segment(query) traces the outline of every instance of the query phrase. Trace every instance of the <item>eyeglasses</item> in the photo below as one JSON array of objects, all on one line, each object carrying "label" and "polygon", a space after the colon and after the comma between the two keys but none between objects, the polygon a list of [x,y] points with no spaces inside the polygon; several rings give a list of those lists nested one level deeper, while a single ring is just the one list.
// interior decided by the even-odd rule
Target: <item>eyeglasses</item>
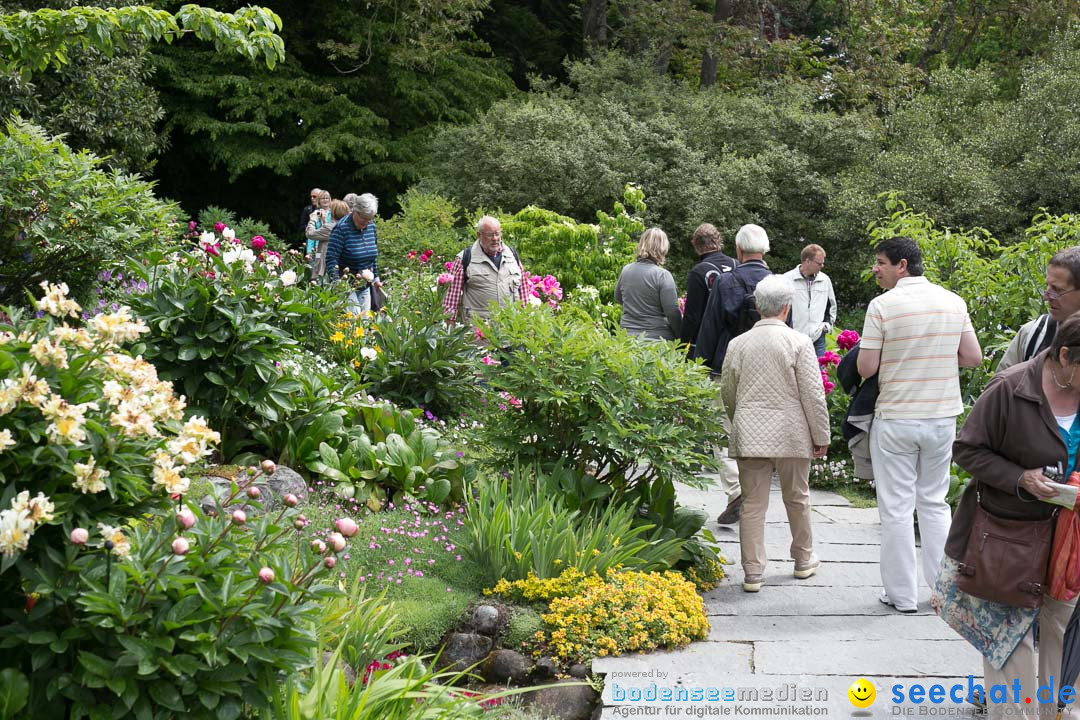
[{"label": "eyeglasses", "polygon": [[1070,293],[1080,290],[1080,288],[1073,288],[1069,290],[1059,292],[1048,287],[1042,290],[1042,295],[1049,300],[1057,300]]},{"label": "eyeglasses", "polygon": [[483,231],[479,233],[480,237],[487,239],[501,238],[502,236],[501,230],[497,231]]}]

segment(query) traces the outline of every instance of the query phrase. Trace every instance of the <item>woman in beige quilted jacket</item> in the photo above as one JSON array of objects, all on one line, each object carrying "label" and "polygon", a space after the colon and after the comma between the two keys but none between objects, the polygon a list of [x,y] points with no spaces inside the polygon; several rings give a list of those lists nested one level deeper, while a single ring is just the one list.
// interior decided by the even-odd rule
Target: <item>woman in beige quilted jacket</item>
[{"label": "woman in beige quilted jacket", "polygon": [[764,530],[772,476],[777,472],[792,536],[791,553],[796,578],[809,578],[821,564],[813,550],[808,479],[811,458],[825,456],[830,439],[829,421],[822,380],[814,348],[808,336],[791,329],[785,324],[794,292],[791,280],[777,274],[764,278],[755,288],[755,302],[761,318],[751,329],[731,341],[722,371],[721,390],[724,406],[731,420],[730,455],[737,459],[743,503],[740,524],[741,557],[744,573],[743,590],[756,593],[763,583],[766,561]]}]

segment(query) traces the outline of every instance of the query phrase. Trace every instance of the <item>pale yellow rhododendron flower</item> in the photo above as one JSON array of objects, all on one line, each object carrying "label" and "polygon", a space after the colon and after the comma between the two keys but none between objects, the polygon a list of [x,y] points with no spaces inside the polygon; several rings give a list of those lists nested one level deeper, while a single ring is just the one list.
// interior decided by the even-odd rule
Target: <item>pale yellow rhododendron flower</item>
[{"label": "pale yellow rhododendron flower", "polygon": [[66,442],[73,444],[79,444],[85,442],[86,438],[85,426],[85,414],[87,410],[98,410],[99,406],[93,402],[88,402],[75,405],[69,404],[62,396],[51,394],[39,404],[39,408],[45,417],[53,422],[46,428],[51,441],[59,443]]},{"label": "pale yellow rhododendron flower", "polygon": [[107,488],[104,479],[109,476],[109,472],[95,466],[96,464],[95,458],[91,456],[88,463],[77,463],[74,465],[75,479],[73,486],[84,494],[101,492]]},{"label": "pale yellow rhododendron flower", "polygon": [[83,328],[75,329],[65,324],[53,329],[49,334],[59,342],[65,343],[86,350],[93,348],[95,343],[94,339]]},{"label": "pale yellow rhododendron flower", "polygon": [[0,453],[14,446],[16,443],[10,430],[8,429],[0,430]]},{"label": "pale yellow rhododendron flower", "polygon": [[78,318],[82,308],[74,301],[67,298],[69,289],[65,282],[55,285],[42,281],[39,286],[45,291],[44,296],[35,303],[37,309],[57,317],[68,315]]},{"label": "pale yellow rhododendron flower", "polygon": [[133,319],[129,308],[125,306],[120,308],[117,312],[108,314],[100,314],[94,317],[89,321],[89,325],[97,332],[98,336],[107,342],[121,344],[138,338],[140,334],[146,333],[150,330],[141,319]]},{"label": "pale yellow rhododendron flower", "polygon": [[120,428],[126,437],[136,437],[143,435],[154,437],[161,435],[152,416],[148,414],[137,400],[122,402],[115,412],[110,415],[110,426]]},{"label": "pale yellow rhododendron flower", "polygon": [[58,368],[64,369],[68,368],[68,357],[67,352],[59,342],[51,342],[47,338],[42,338],[31,346],[30,352],[40,365],[45,366],[54,366]]},{"label": "pale yellow rhododendron flower", "polygon": [[15,337],[14,334],[8,331],[0,331],[0,345],[4,345],[11,341]]},{"label": "pale yellow rhododendron flower", "polygon": [[33,532],[34,526],[27,516],[8,509],[0,511],[0,553],[6,556],[11,556],[18,552],[26,549],[29,539]]},{"label": "pale yellow rhododendron flower", "polygon": [[168,494],[182,494],[186,493],[191,482],[180,474],[184,468],[183,466],[176,466],[171,457],[165,451],[158,451],[155,458],[155,466],[153,472],[153,484],[162,486]]},{"label": "pale yellow rhododendron flower", "polygon": [[20,400],[36,406],[41,404],[50,393],[50,389],[47,382],[36,377],[33,373],[33,369],[29,363],[24,363],[21,368],[21,375],[16,381],[4,380],[4,386],[14,388],[17,392],[16,402]]},{"label": "pale yellow rhododendron flower", "polygon": [[114,546],[112,550],[113,554],[123,559],[127,559],[130,555],[131,549],[130,543],[120,528],[107,525],[99,522],[98,526],[101,531],[105,541],[111,541]]},{"label": "pale yellow rhododendron flower", "polygon": [[16,407],[21,396],[21,392],[11,380],[5,380],[0,386],[0,415],[4,415],[9,413]]}]

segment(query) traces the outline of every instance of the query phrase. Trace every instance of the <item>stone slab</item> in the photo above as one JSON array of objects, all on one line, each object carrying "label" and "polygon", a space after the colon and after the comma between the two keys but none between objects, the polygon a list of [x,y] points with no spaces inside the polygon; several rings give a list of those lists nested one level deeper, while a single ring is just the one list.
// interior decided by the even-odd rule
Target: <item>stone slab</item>
[{"label": "stone slab", "polygon": [[821,506],[813,508],[814,512],[834,522],[851,524],[880,526],[880,516],[877,508],[861,508],[849,507]]},{"label": "stone slab", "polygon": [[[802,584],[770,588],[767,575],[766,584],[759,593],[741,593],[741,585],[727,583],[703,594],[707,615],[774,616],[805,616],[838,615],[861,616],[898,615],[895,610],[878,601],[879,590],[876,586],[864,588],[807,586]],[[919,609],[922,614],[930,613],[929,602],[930,590],[922,585],[919,595]],[[741,584],[741,574],[737,579]]]},{"label": "stone slab", "polygon": [[[684,505],[704,508],[712,513],[719,514],[726,505],[726,496],[716,487],[701,489],[693,488],[687,485],[676,483],[676,490],[679,503]],[[813,506],[851,507],[850,501],[837,493],[820,489],[810,488],[810,499]],[[770,506],[781,499],[781,495],[778,481],[774,480],[770,497]]]},{"label": "stone slab", "polygon": [[982,677],[982,656],[966,641],[955,635],[955,639],[931,640],[914,640],[907,637],[875,640],[837,641],[824,638],[798,641],[763,641],[754,643],[754,674],[806,674],[850,676],[854,679],[866,675],[895,675],[905,677],[964,675],[970,673]]},{"label": "stone slab", "polygon": [[[807,579],[795,579],[792,574],[795,563],[788,561],[770,562],[766,571],[766,581],[768,586],[785,586],[790,585],[813,586],[830,586],[854,588],[874,588],[880,584],[880,572],[876,563],[823,562],[817,574]],[[737,562],[725,567],[726,578],[720,587],[730,586],[732,592],[742,593],[741,587],[742,573],[737,564],[738,556],[731,559]]]},{"label": "stone slab", "polygon": [[[821,543],[814,547],[822,562],[879,563],[879,547],[864,544],[839,544]],[[786,536],[780,532],[766,534],[766,559],[771,563],[775,561],[790,561],[790,535]],[[714,532],[720,551],[728,558],[739,563],[740,554],[737,535],[729,532],[719,533]]]},{"label": "stone slab", "polygon": [[801,641],[814,642],[820,640],[859,642],[903,638],[911,640],[951,640],[959,638],[955,632],[936,616],[931,614],[907,616],[895,613],[888,615],[761,616],[750,618],[743,616],[708,616],[711,627],[708,639],[716,642]]},{"label": "stone slab", "polygon": [[592,672],[613,677],[621,677],[630,683],[647,682],[641,678],[627,678],[627,674],[648,672],[654,675],[649,681],[676,683],[698,683],[707,681],[711,674],[722,668],[724,673],[749,674],[753,672],[753,647],[750,643],[716,642],[693,642],[686,647],[675,651],[660,651],[647,654],[637,654],[614,657],[594,658],[592,664]]}]

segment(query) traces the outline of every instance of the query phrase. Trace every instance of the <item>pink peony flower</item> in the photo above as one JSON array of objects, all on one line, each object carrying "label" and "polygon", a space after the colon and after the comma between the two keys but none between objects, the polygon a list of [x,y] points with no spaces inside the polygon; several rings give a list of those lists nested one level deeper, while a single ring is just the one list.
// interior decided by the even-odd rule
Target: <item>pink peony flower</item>
[{"label": "pink peony flower", "polygon": [[824,390],[826,394],[830,393],[835,389],[835,384],[829,380],[825,380],[823,383]]},{"label": "pink peony flower", "polygon": [[172,543],[171,547],[174,554],[178,556],[186,555],[189,551],[190,547],[189,541],[183,537],[177,537]]},{"label": "pink peony flower", "polygon": [[251,245],[254,250],[261,250],[265,248],[266,244],[266,240],[260,235],[255,235],[251,241]]},{"label": "pink peony flower", "polygon": [[329,535],[328,539],[330,547],[336,552],[339,552],[345,549],[347,543],[345,538],[341,533],[335,532]]},{"label": "pink peony flower", "polygon": [[490,355],[486,355],[482,358],[481,362],[486,365],[494,365],[498,364],[498,361],[494,360]]},{"label": "pink peony flower", "polygon": [[220,222],[216,222],[214,225],[214,232],[220,234],[226,227],[224,223]]},{"label": "pink peony flower", "polygon": [[859,333],[854,330],[844,330],[837,335],[837,346],[846,351],[851,349],[859,342],[860,338]]},{"label": "pink peony flower", "polygon": [[176,521],[179,526],[186,530],[192,528],[196,521],[196,518],[193,513],[189,508],[185,507],[176,514]]},{"label": "pink peony flower", "polygon": [[446,270],[451,270],[453,266],[453,262],[452,261],[448,261],[444,263],[444,266]]},{"label": "pink peony flower", "polygon": [[353,537],[358,531],[358,525],[350,518],[341,518],[335,521],[335,527],[344,537],[349,538]]},{"label": "pink peony flower", "polygon": [[243,525],[247,520],[246,513],[242,510],[237,509],[233,511],[231,518],[232,518],[232,522],[236,525]]},{"label": "pink peony flower", "polygon": [[480,327],[474,327],[474,340],[483,340],[485,337],[483,332]]},{"label": "pink peony flower", "polygon": [[263,566],[259,571],[257,576],[262,583],[267,584],[272,583],[275,579],[275,573],[271,568]]},{"label": "pink peony flower", "polygon": [[75,545],[83,545],[88,541],[89,535],[88,530],[84,528],[74,528],[71,532],[70,537],[71,543]]},{"label": "pink peony flower", "polygon": [[189,232],[193,232],[197,229],[197,225],[196,221],[192,220],[189,222],[188,229],[189,227]]},{"label": "pink peony flower", "polygon": [[407,254],[407,258],[410,260],[414,259],[418,256],[416,251],[411,251]]},{"label": "pink peony flower", "polygon": [[440,285],[444,285],[450,283],[453,279],[452,274],[448,273],[441,273],[437,278],[437,283]]},{"label": "pink peony flower", "polygon": [[832,351],[826,351],[822,356],[817,359],[820,366],[836,365],[840,362],[841,358],[838,354]]}]

